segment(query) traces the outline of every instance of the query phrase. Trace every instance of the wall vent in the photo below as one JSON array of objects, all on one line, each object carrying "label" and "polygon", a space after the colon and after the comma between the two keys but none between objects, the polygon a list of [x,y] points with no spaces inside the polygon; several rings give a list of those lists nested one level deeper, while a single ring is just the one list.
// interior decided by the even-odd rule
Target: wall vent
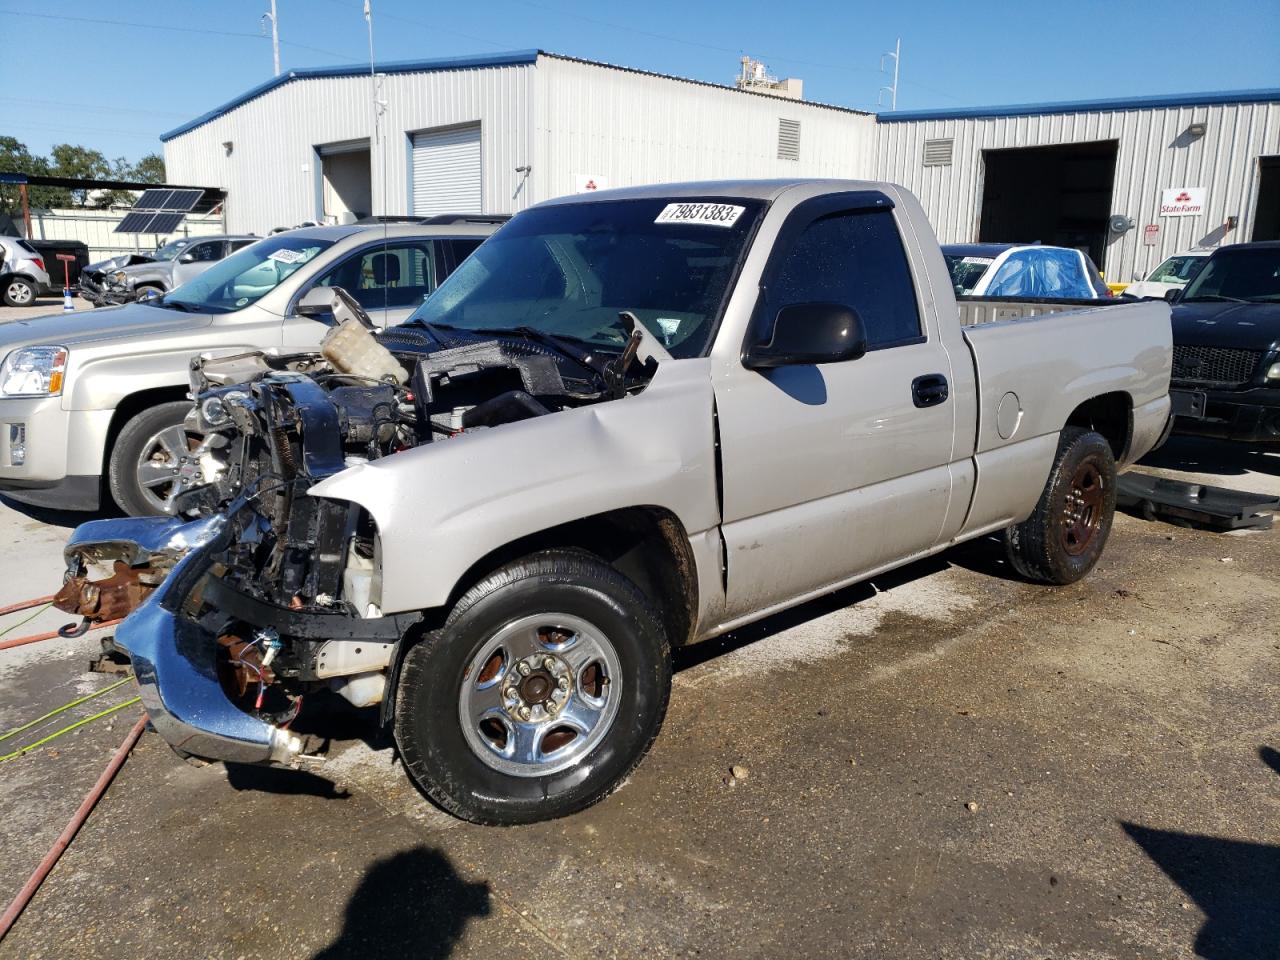
[{"label": "wall vent", "polygon": [[777,159],[794,160],[799,160],[800,138],[800,125],[799,121],[779,118]]},{"label": "wall vent", "polygon": [[946,166],[952,164],[954,138],[939,138],[924,141],[923,166]]}]

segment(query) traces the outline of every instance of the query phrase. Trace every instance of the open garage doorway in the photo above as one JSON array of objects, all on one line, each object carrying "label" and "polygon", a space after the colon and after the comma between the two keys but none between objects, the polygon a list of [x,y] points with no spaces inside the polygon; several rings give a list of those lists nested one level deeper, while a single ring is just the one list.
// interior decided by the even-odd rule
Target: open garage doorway
[{"label": "open garage doorway", "polygon": [[1251,237],[1251,241],[1280,240],[1280,156],[1264,156],[1259,158],[1259,187]]},{"label": "open garage doorway", "polygon": [[343,224],[350,223],[372,214],[371,159],[369,141],[365,139],[316,147],[320,168],[320,213],[324,222]]},{"label": "open garage doorway", "polygon": [[982,151],[985,170],[979,233],[980,242],[1034,242],[1083,249],[1100,269],[1104,269],[1118,145],[1116,140],[1053,146]]}]

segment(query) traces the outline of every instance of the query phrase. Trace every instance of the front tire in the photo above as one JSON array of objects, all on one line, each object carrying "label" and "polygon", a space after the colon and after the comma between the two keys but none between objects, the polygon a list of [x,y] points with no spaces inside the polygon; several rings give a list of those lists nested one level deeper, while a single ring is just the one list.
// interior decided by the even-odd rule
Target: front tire
[{"label": "front tire", "polygon": [[636,766],[657,736],[666,711],[671,683],[671,660],[666,634],[646,597],[633,582],[593,556],[575,551],[547,551],[512,562],[484,578],[458,601],[441,629],[428,635],[406,652],[396,696],[395,738],[407,771],[428,797],[451,814],[476,823],[509,825],[551,819],[580,811],[610,794]]},{"label": "front tire", "polygon": [[10,277],[4,283],[1,293],[5,305],[12,307],[23,307],[32,306],[35,302],[37,294],[34,284],[22,277]]},{"label": "front tire", "polygon": [[127,422],[116,438],[108,465],[109,487],[114,500],[125,513],[136,517],[169,515],[172,495],[203,480],[202,466],[198,457],[192,457],[199,445],[199,436],[185,429],[184,422],[193,405],[188,401],[174,401],[159,404],[141,412]]},{"label": "front tire", "polygon": [[1027,520],[1007,528],[1005,537],[1008,559],[1016,571],[1027,580],[1064,586],[1081,579],[1092,569],[1101,555],[1112,525],[1117,495],[1117,476],[1114,455],[1108,442],[1099,433],[1068,426],[1062,432],[1054,463],[1036,509]]}]

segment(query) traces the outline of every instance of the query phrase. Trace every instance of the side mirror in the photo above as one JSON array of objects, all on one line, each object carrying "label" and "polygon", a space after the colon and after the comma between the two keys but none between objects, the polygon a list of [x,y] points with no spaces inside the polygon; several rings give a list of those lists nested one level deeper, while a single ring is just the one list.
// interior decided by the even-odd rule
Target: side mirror
[{"label": "side mirror", "polygon": [[749,348],[743,359],[743,365],[749,369],[765,369],[789,365],[832,363],[858,359],[865,354],[868,345],[864,326],[857,312],[848,306],[829,302],[792,304],[781,309],[776,317],[768,340],[762,340]]},{"label": "side mirror", "polygon": [[322,286],[314,286],[297,302],[296,313],[301,316],[319,319],[329,317],[333,314],[335,299],[333,288]]},{"label": "side mirror", "polygon": [[1177,304],[1182,298],[1183,289],[1179,288],[1175,288],[1165,292],[1162,299],[1171,304]]},{"label": "side mirror", "polygon": [[355,320],[367,329],[376,331],[376,326],[358,302],[346,291],[339,287],[315,286],[300,298],[295,309],[298,315],[312,318],[336,325],[348,319]]},{"label": "side mirror", "polygon": [[190,252],[182,253],[178,258],[178,263],[187,264],[195,262],[195,258],[194,253]]}]

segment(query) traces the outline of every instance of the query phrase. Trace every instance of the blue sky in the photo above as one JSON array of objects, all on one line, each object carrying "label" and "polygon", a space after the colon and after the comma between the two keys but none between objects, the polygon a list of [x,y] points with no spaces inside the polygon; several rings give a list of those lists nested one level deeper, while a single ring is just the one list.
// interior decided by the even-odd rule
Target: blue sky
[{"label": "blue sky", "polygon": [[[776,75],[804,78],[806,98],[864,109],[876,109],[880,56],[901,36],[903,47],[899,110],[1280,86],[1280,0],[1139,3],[1134,0],[947,2],[940,0],[882,0],[875,2],[645,0],[642,4],[587,3],[580,0],[480,0],[471,3],[373,0],[376,54],[380,60],[413,59],[534,48],[715,82],[732,82],[742,52],[766,61]],[[0,70],[0,134],[14,135],[42,154],[55,142],[77,142],[130,160],[161,147],[156,136],[272,76],[270,43],[258,35],[270,0],[172,0],[168,2],[0,0],[0,19],[6,23]],[[283,68],[367,61],[367,39],[359,0],[278,0]]]}]

